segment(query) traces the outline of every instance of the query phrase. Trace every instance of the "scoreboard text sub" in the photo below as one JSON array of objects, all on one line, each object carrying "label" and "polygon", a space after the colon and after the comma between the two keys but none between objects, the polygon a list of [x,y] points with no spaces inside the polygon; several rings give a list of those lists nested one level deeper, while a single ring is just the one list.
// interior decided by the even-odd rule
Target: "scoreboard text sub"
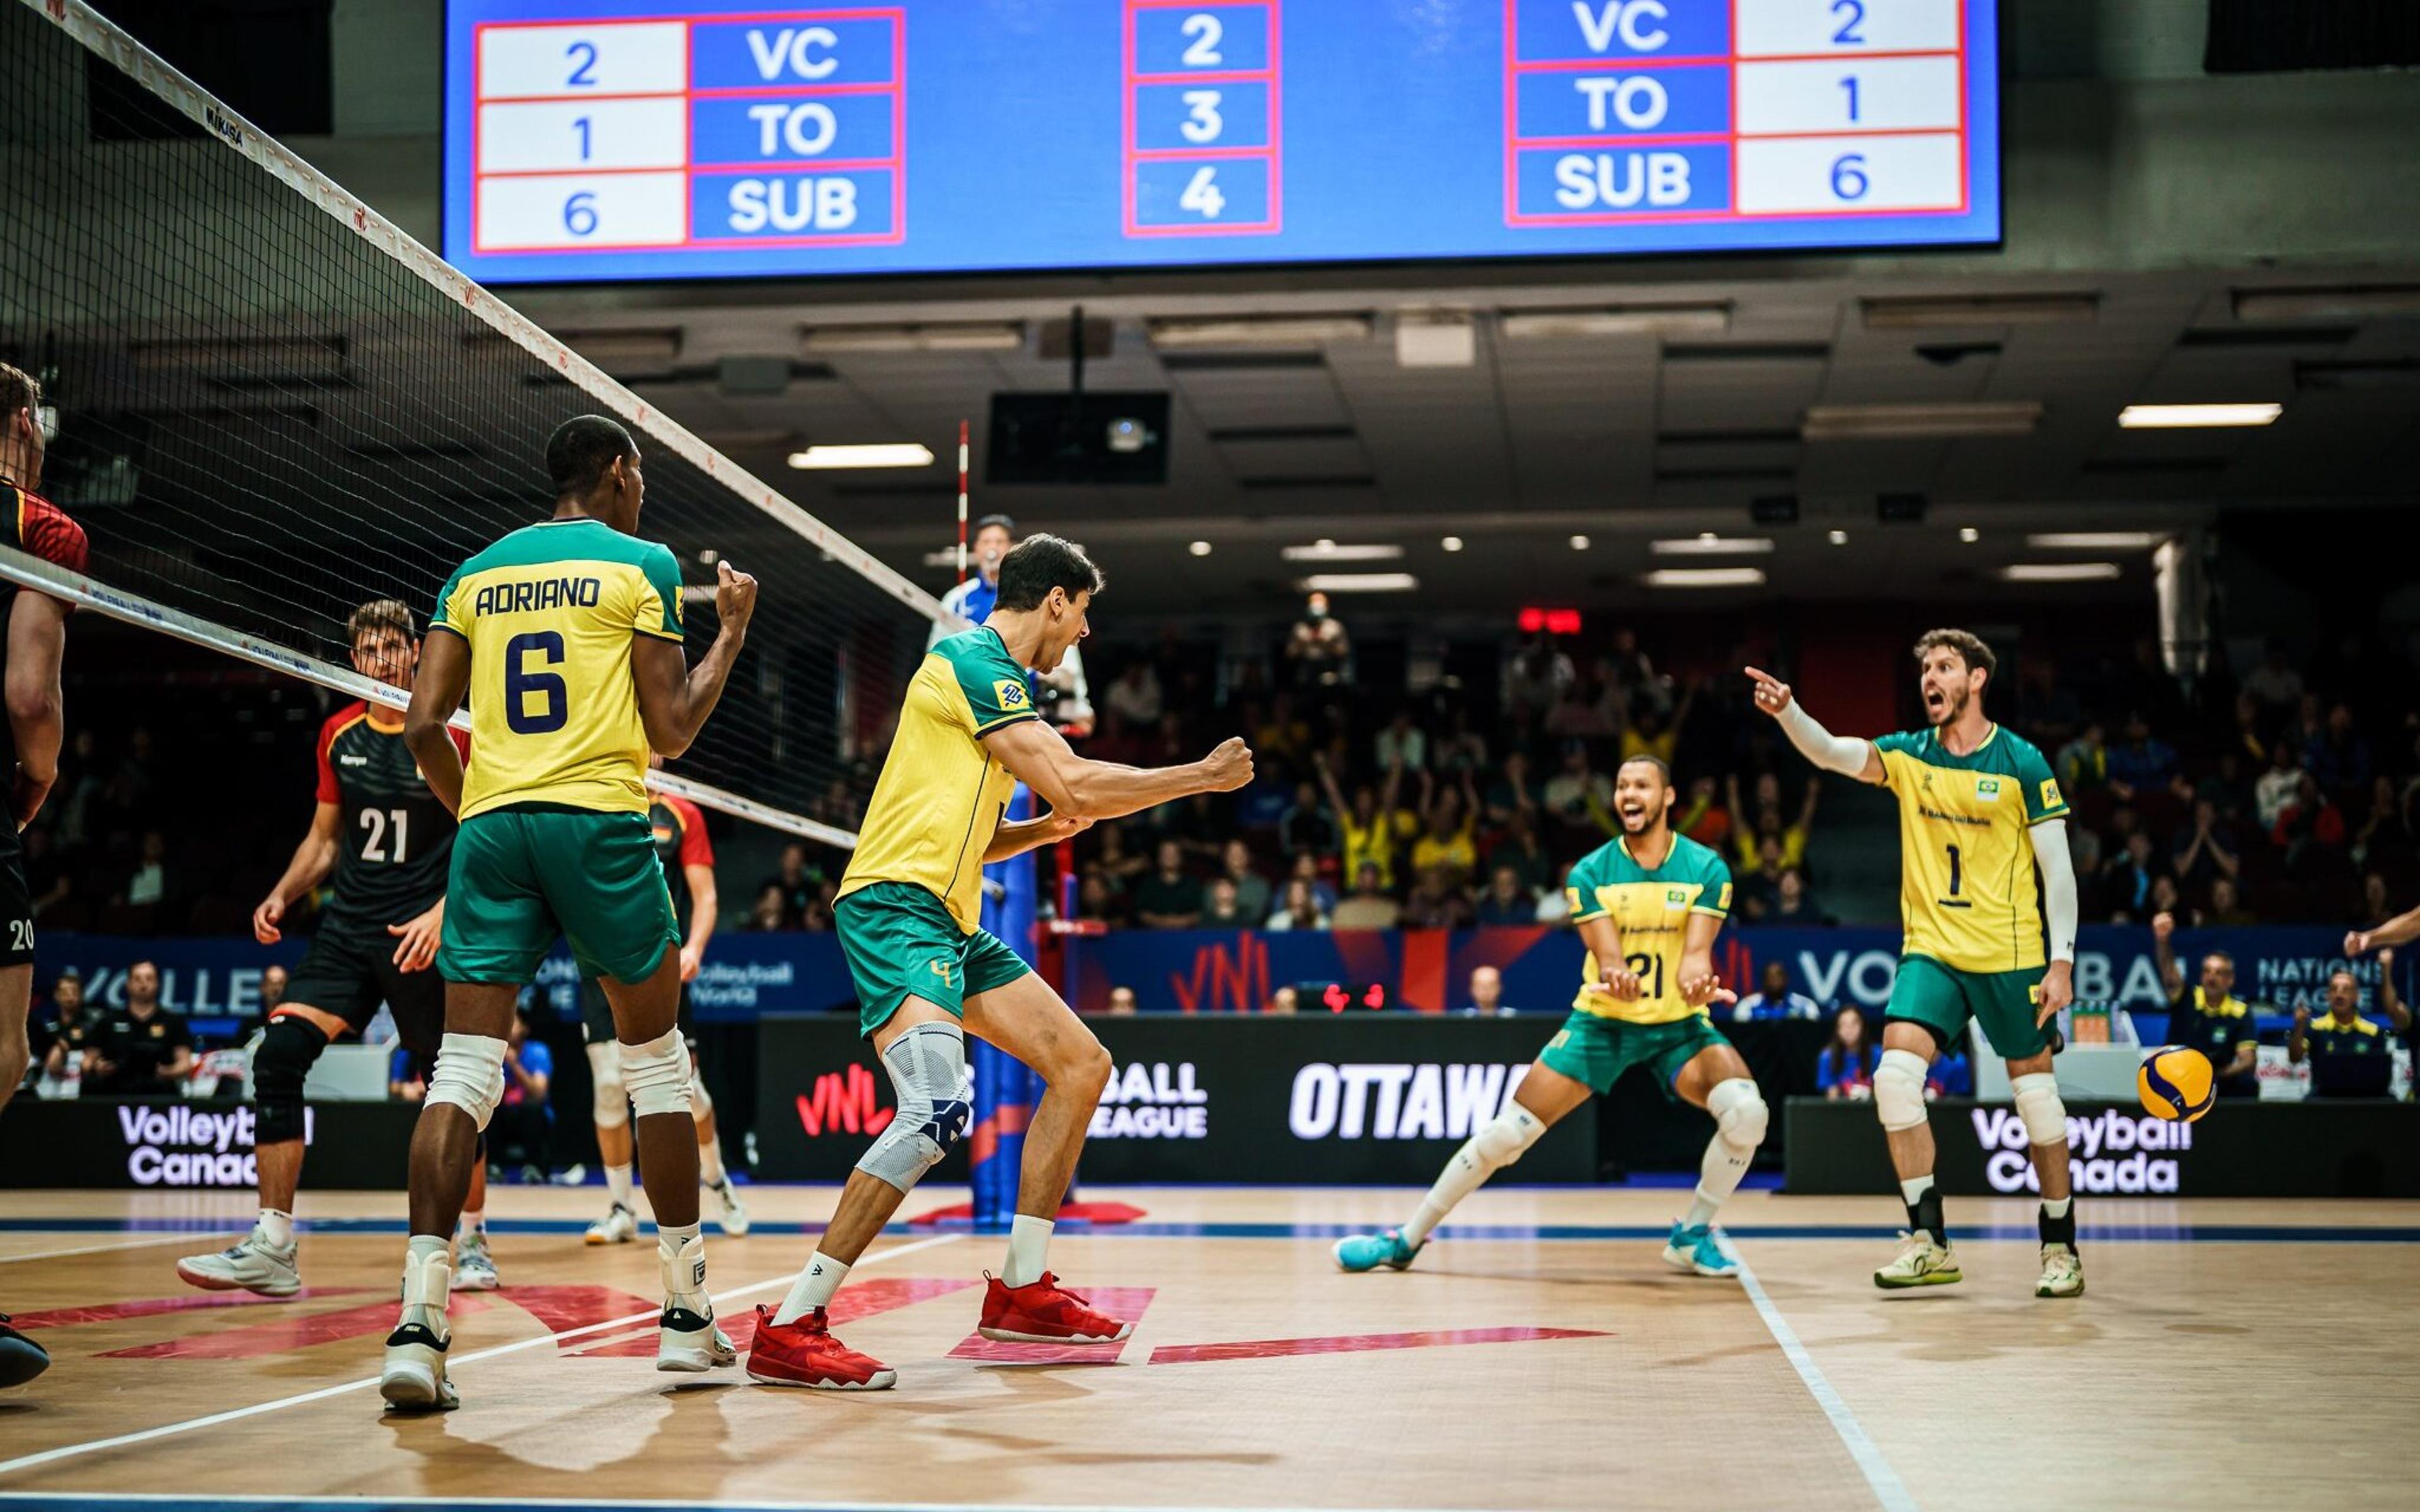
[{"label": "scoreboard text sub", "polygon": [[1507,221],[1510,225],[1611,224],[1643,218],[1730,218],[1966,211],[1966,103],[1962,0],[1507,0]]},{"label": "scoreboard text sub", "polygon": [[1181,0],[1125,0],[1124,231],[1129,237],[1277,233],[1280,229],[1280,0],[1202,4]]},{"label": "scoreboard text sub", "polygon": [[487,23],[478,29],[473,243],[479,252],[620,250],[774,240],[801,244],[895,240],[904,233],[904,21],[896,10],[768,15],[738,21]]}]

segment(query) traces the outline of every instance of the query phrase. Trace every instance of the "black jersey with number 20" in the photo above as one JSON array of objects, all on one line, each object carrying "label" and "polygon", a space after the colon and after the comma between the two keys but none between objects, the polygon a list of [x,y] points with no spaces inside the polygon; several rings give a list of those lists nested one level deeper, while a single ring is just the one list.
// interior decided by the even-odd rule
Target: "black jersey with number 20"
[{"label": "black jersey with number 20", "polygon": [[[339,807],[339,846],[332,895],[322,914],[324,926],[382,932],[387,925],[404,923],[434,905],[444,893],[457,823],[427,783],[399,730],[380,730],[372,723],[366,704],[355,703],[333,716],[323,726],[318,747],[318,800]],[[468,759],[468,735],[458,728],[449,732]]]}]

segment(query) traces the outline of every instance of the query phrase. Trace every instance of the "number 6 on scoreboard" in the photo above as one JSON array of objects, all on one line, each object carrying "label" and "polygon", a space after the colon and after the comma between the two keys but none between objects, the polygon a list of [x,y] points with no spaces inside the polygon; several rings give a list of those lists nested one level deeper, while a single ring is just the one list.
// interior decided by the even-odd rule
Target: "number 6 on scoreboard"
[{"label": "number 6 on scoreboard", "polygon": [[1198,169],[1180,196],[1178,202],[1181,208],[1198,212],[1206,219],[1217,220],[1227,203],[1224,194],[1216,185],[1216,166],[1205,165]]}]

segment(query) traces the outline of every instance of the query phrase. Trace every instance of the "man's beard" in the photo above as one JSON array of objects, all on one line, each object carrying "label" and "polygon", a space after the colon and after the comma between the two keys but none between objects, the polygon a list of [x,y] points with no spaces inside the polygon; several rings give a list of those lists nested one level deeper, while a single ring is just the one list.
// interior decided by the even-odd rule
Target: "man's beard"
[{"label": "man's beard", "polygon": [[1940,707],[1942,712],[1935,721],[1937,726],[1945,726],[1958,721],[1962,717],[1969,699],[1963,691],[1953,690],[1945,692]]}]

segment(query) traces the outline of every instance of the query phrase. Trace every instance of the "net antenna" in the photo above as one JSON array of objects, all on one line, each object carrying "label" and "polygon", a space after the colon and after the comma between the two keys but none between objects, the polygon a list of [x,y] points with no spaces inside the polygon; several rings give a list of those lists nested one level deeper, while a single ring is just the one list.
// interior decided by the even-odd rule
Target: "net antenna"
[{"label": "net antenna", "polygon": [[63,421],[42,489],[85,525],[94,548],[83,575],[0,548],[0,579],[369,702],[401,708],[410,699],[348,666],[345,615],[365,598],[399,597],[424,615],[453,567],[504,532],[541,518],[551,493],[540,454],[555,424],[582,411],[615,415],[642,444],[648,484],[644,531],[675,550],[690,633],[711,634],[715,563],[727,556],[764,580],[748,652],[698,746],[651,785],[733,815],[832,846],[856,842],[836,795],[862,780],[940,606],[933,597],[494,296],[78,0],[0,0],[0,356],[38,375]]}]

